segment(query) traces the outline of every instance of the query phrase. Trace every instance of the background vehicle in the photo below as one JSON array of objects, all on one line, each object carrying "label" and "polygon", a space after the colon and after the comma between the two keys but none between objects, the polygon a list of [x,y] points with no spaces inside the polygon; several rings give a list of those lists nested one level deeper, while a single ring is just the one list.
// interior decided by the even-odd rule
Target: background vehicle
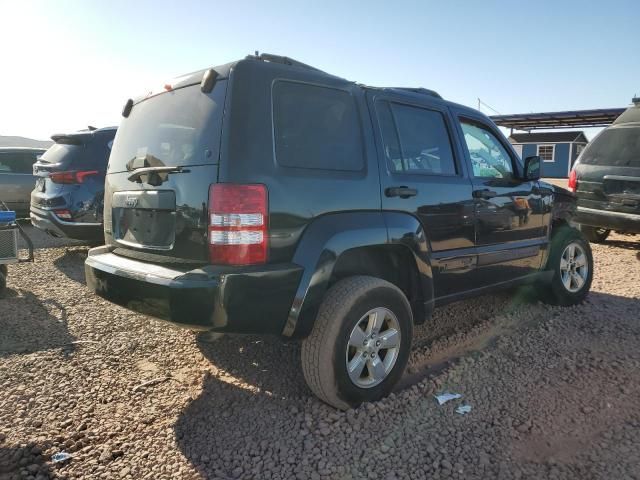
[{"label": "background vehicle", "polygon": [[612,229],[624,233],[640,233],[640,98],[633,98],[634,105],[628,109],[609,127],[604,130],[585,148],[570,175],[569,188],[575,192],[578,198],[578,214],[577,219],[585,236],[592,242],[604,242]]},{"label": "background vehicle", "polygon": [[103,206],[105,173],[113,139],[116,133],[116,126],[99,129],[92,129],[69,134],[59,134],[51,137],[55,144],[47,150],[33,167],[33,172],[37,179],[31,195],[30,217],[33,225],[55,237],[66,237],[90,241],[103,241]]},{"label": "background vehicle", "polygon": [[306,381],[316,396],[342,409],[385,396],[402,374],[410,351],[413,324],[425,322],[435,306],[496,289],[539,280],[546,299],[557,304],[579,303],[588,292],[593,272],[589,243],[569,225],[576,199],[567,191],[539,181],[540,157],[528,157],[524,165],[493,123],[481,113],[443,100],[437,93],[424,89],[363,87],[287,58],[265,54],[186,76],[154,94],[126,103],[107,172],[105,202],[105,246],[90,250],[85,266],[88,287],[111,301],[190,327],[225,332],[274,334],[303,339],[302,363]]},{"label": "background vehicle", "polygon": [[27,216],[29,212],[30,193],[36,180],[32,173],[33,165],[37,160],[37,158],[45,152],[45,149],[8,147],[4,147],[0,149],[0,202],[4,202],[10,210],[15,211],[19,218]]}]

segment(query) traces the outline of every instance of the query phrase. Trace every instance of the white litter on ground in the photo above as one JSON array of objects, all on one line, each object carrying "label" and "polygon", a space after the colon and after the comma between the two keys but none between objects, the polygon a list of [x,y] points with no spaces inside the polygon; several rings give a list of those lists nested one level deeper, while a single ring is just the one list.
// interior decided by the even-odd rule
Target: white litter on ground
[{"label": "white litter on ground", "polygon": [[462,394],[452,393],[445,393],[438,395],[434,395],[434,396],[438,402],[439,405],[442,405],[446,403],[451,400],[462,398]]},{"label": "white litter on ground", "polygon": [[470,412],[472,410],[472,406],[468,405],[461,405],[456,408],[455,412],[459,414],[463,415]]}]

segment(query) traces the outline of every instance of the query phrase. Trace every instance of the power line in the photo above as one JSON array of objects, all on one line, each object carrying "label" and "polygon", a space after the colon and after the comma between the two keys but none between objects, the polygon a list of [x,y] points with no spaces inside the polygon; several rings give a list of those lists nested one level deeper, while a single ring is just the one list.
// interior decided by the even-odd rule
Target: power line
[{"label": "power line", "polygon": [[495,113],[499,115],[501,115],[501,113],[489,105],[487,104],[479,98],[478,99],[478,110],[481,110],[481,105],[483,105]]}]

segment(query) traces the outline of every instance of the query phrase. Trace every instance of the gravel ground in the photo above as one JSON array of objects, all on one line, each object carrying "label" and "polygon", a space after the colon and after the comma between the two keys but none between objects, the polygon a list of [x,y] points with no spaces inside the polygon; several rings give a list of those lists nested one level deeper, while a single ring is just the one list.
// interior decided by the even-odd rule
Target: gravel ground
[{"label": "gravel ground", "polygon": [[[345,412],[334,411],[311,396],[299,368],[300,345],[254,336],[226,336],[211,344],[194,334],[119,308],[89,294],[83,284],[83,262],[88,248],[77,245],[38,249],[36,263],[10,266],[8,299],[0,300],[0,479],[93,478],[167,479],[214,478],[382,479],[405,478],[640,478],[640,260],[640,237],[613,235],[606,245],[594,247],[596,270],[592,291],[584,305],[561,309],[530,301],[531,291],[483,297],[438,310],[429,324],[418,328],[408,371],[396,393],[382,401]],[[438,407],[432,394],[446,391],[462,393],[464,398]],[[53,465],[50,455],[63,451],[74,455],[70,461]],[[473,407],[467,415],[455,414],[455,408],[464,403]]]}]

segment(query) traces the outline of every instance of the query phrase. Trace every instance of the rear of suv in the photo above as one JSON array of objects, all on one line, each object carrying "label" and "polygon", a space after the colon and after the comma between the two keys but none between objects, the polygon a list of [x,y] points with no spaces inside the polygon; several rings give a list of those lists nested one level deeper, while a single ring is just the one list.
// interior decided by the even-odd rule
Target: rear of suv
[{"label": "rear of suv", "polygon": [[53,236],[101,243],[104,239],[103,222],[104,181],[109,157],[116,131],[116,126],[97,129],[92,128],[74,133],[53,135],[51,139],[55,142],[33,166],[33,173],[36,178],[35,187],[31,193],[30,217],[33,225]]},{"label": "rear of suv", "polygon": [[540,181],[540,157],[528,157],[523,164],[496,126],[482,113],[444,100],[435,92],[419,88],[374,88],[350,82],[288,58],[263,54],[182,77],[158,90],[126,103],[106,176],[104,217],[105,245],[90,250],[85,265],[88,287],[99,295],[129,308],[190,328],[217,332],[270,334],[302,339],[302,368],[309,387],[319,398],[341,409],[386,396],[403,373],[410,352],[413,325],[424,323],[436,306],[500,288],[535,282],[546,300],[566,306],[582,301],[589,290],[594,267],[588,242],[571,225],[576,200],[570,192]]},{"label": "rear of suv", "polygon": [[634,105],[628,109],[610,126],[593,139],[581,154],[569,177],[569,188],[576,193],[578,200],[578,214],[577,219],[584,234],[590,241],[598,243],[605,241],[612,229],[621,233],[640,233],[640,98],[633,98]]}]

